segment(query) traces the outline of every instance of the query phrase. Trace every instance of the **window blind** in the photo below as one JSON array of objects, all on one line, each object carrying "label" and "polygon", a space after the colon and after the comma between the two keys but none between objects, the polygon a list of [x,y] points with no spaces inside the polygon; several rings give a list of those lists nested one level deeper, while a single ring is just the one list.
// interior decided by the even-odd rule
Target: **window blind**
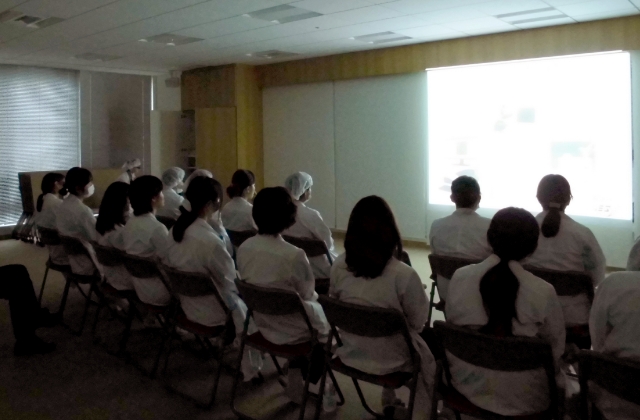
[{"label": "window blind", "polygon": [[[79,130],[79,95],[78,72],[67,70],[0,65],[0,225],[11,225],[17,222],[22,212],[22,207],[18,181],[18,172],[54,170],[64,170],[80,164]],[[34,193],[39,190],[39,186],[34,186]]]}]

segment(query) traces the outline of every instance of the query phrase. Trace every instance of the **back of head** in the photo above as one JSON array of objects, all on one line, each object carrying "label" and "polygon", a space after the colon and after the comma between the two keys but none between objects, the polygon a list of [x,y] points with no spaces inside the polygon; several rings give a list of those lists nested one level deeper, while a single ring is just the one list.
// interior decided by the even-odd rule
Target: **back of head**
[{"label": "back of head", "polygon": [[163,189],[163,185],[159,178],[151,175],[144,175],[134,180],[131,184],[129,194],[130,202],[136,216],[142,215],[153,211],[153,207],[152,200],[161,193]]},{"label": "back of head", "polygon": [[129,184],[122,182],[114,182],[106,190],[101,202],[98,217],[96,223],[96,230],[102,235],[114,229],[116,225],[124,225],[126,222],[126,214],[128,207]]},{"label": "back of head", "polygon": [[486,236],[494,252],[500,259],[500,263],[488,271],[483,277],[480,283],[480,291],[489,320],[482,330],[487,333],[505,336],[512,336],[512,319],[517,318],[516,303],[519,287],[519,282],[509,267],[509,261],[520,261],[535,251],[538,242],[539,230],[537,222],[533,215],[524,209],[510,207],[498,211],[492,220]]},{"label": "back of head", "polygon": [[238,197],[242,196],[243,192],[248,188],[255,184],[255,176],[251,171],[239,169],[232,175],[231,185],[227,187],[227,195],[231,198]]},{"label": "back of head", "polygon": [[55,192],[55,184],[64,180],[65,176],[59,173],[47,173],[43,178],[41,184],[41,190],[42,192],[39,196],[37,200],[37,211],[42,211],[42,208],[44,200],[44,195]]},{"label": "back of head", "polygon": [[297,208],[289,192],[284,187],[272,187],[262,189],[255,198],[252,213],[253,218],[258,228],[259,234],[268,235],[278,235],[295,223],[296,219]]},{"label": "back of head", "polygon": [[190,183],[193,179],[199,177],[203,177],[214,178],[212,173],[210,171],[203,169],[195,169],[189,176],[185,181],[183,187],[185,191],[187,190]]},{"label": "back of head", "polygon": [[177,167],[173,167],[164,171],[162,175],[162,181],[165,187],[170,188],[174,188],[180,185],[183,180],[185,175],[185,171],[181,168]]},{"label": "back of head", "polygon": [[222,199],[222,185],[216,180],[209,177],[200,176],[192,179],[186,192],[185,195],[190,204],[190,210],[182,212],[172,229],[172,234],[175,241],[180,242],[184,239],[184,235],[188,227],[195,222],[200,215],[203,209],[211,202],[217,207]]},{"label": "back of head", "polygon": [[65,179],[65,189],[67,189],[69,193],[77,196],[81,196],[83,191],[88,184],[93,181],[92,175],[90,171],[84,168],[78,167],[72,167],[67,173]]},{"label": "back of head", "polygon": [[390,259],[394,256],[399,256],[402,252],[401,238],[395,220],[393,213],[386,201],[379,196],[369,196],[360,200],[351,212],[344,244],[346,252],[346,263],[349,269],[356,277],[375,278],[380,276]]},{"label": "back of head", "polygon": [[297,172],[287,177],[285,181],[285,187],[297,201],[308,189],[312,187],[313,183],[312,177],[308,174],[304,172]]},{"label": "back of head", "polygon": [[478,202],[481,193],[479,184],[475,178],[468,176],[460,176],[453,181],[451,187],[451,197],[457,208],[473,208]]},{"label": "back of head", "polygon": [[136,168],[141,168],[142,164],[139,158],[134,158],[136,159],[129,160],[124,163],[121,168],[124,171],[130,171]]},{"label": "back of head", "polygon": [[538,186],[537,197],[544,210],[548,212],[541,226],[541,231],[544,237],[555,237],[559,231],[561,220],[561,213],[569,203],[572,198],[570,185],[567,179],[560,175],[554,174],[544,176]]}]

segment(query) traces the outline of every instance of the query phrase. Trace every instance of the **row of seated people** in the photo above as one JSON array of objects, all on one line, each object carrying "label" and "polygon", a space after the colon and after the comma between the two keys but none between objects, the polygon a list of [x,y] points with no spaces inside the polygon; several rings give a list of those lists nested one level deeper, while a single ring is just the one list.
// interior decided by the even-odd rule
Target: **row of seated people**
[{"label": "row of seated people", "polygon": [[[73,204],[56,212],[56,225],[61,234],[73,236],[87,227],[103,231],[99,241],[135,255],[156,256],[169,266],[188,271],[216,273],[214,278],[224,279],[224,284],[217,285],[233,312],[236,331],[240,333],[246,309],[233,283],[236,276],[231,254],[209,222],[219,209],[222,193],[221,184],[209,177],[193,177],[186,189],[187,205],[170,233],[152,215],[162,205],[161,183],[154,177],[141,177],[131,184],[128,194],[135,215],[127,222],[127,193],[120,192],[119,217],[103,225],[100,220],[109,215],[108,194],[104,198],[97,226],[91,226],[92,213],[78,206],[80,199],[91,192],[90,174],[77,182],[77,175],[85,171],[78,168],[68,172],[66,183]],[[446,310],[448,321],[458,325],[469,326],[490,334],[535,336],[545,339],[552,347],[557,364],[559,385],[564,384],[559,362],[564,350],[565,319],[560,302],[551,285],[525,271],[519,263],[536,252],[541,235],[537,220],[526,211],[510,208],[497,213],[485,232],[492,255],[479,264],[460,269],[454,276],[448,290]],[[415,413],[428,414],[433,388],[434,358],[421,337],[427,319],[429,303],[418,274],[396,258],[402,251],[400,236],[390,209],[383,199],[373,196],[362,199],[353,210],[345,243],[346,253],[338,258],[331,269],[331,295],[347,302],[397,309],[405,314],[422,357],[422,384]],[[303,252],[282,240],[280,234],[295,224],[301,206],[294,200],[295,194],[279,187],[261,190],[255,200],[251,215],[259,234],[245,242],[237,251],[239,277],[249,282],[294,290],[299,293],[317,330],[326,335],[328,327],[314,291],[314,273]],[[459,361],[452,366],[454,385],[468,398],[481,407],[504,415],[533,413],[544,409],[543,391],[537,392],[519,378],[503,381],[500,373],[480,371]],[[337,354],[345,364],[373,374],[384,374],[397,370],[408,363],[408,356],[401,346],[391,340],[373,343],[359,337],[349,338],[347,334]],[[268,339],[278,344],[293,343],[303,339],[307,329],[298,321],[284,322],[257,318],[255,327]],[[182,308],[188,317],[205,325],[219,323],[212,302],[197,302],[181,299]],[[142,301],[161,305],[164,287],[159,279],[152,291],[136,287],[136,278],[128,280]],[[592,318],[599,314],[606,318],[595,321],[605,325],[604,336],[593,336],[594,344],[604,341],[621,326],[607,318],[610,308],[597,312],[594,307]],[[106,273],[107,281],[113,282],[114,287],[126,287],[126,278]],[[397,401],[392,390],[386,388],[383,392],[383,404],[392,405]],[[246,379],[252,376],[250,362],[242,369]],[[79,228],[71,229],[64,221],[74,220]],[[83,267],[72,259],[70,263],[74,271]],[[289,384],[300,384],[301,378],[290,377]],[[497,380],[508,386],[493,387]],[[115,183],[109,190],[123,189]],[[612,305],[615,301],[605,298],[605,304]],[[290,387],[290,395],[295,395],[296,387]],[[602,300],[599,287],[596,302]],[[88,242],[95,238],[78,236]],[[630,298],[634,295],[630,289],[625,295]]]}]

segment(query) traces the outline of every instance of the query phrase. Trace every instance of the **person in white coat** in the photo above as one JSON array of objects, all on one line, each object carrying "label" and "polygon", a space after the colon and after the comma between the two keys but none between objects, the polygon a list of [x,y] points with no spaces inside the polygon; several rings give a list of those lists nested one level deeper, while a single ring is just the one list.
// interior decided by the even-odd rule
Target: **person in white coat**
[{"label": "person in white coat", "polygon": [[[433,221],[429,234],[429,243],[433,254],[476,260],[483,260],[493,253],[487,241],[487,233],[491,220],[481,216],[476,213],[481,200],[481,194],[480,187],[476,179],[468,176],[460,176],[453,181],[451,187],[451,201],[455,203],[456,209],[451,215]],[[437,282],[438,291],[441,301],[446,301],[447,292],[450,279],[438,275]]]},{"label": "person in white coat", "polygon": [[[563,271],[571,271],[586,272],[591,278],[595,289],[605,278],[606,264],[605,258],[601,248],[591,230],[575,221],[564,213],[572,198],[569,182],[562,175],[548,175],[543,177],[538,186],[537,197],[543,209],[536,217],[540,226],[540,236],[537,249],[525,263],[531,266],[539,268]],[[589,320],[590,301],[586,295],[572,297],[560,297],[566,326],[570,327],[588,324]]]},{"label": "person in white coat", "polygon": [[70,193],[56,209],[56,224],[59,234],[76,238],[82,241],[92,258],[87,257],[83,255],[69,256],[69,263],[73,273],[83,275],[94,275],[98,266],[93,255],[93,248],[90,243],[98,237],[95,228],[96,221],[93,211],[81,201],[95,194],[95,189],[91,172],[84,168],[74,167],[67,172],[65,180],[65,188]]},{"label": "person in white coat", "polygon": [[635,242],[631,249],[628,257],[626,271],[640,271],[640,236]]},{"label": "person in white coat", "polygon": [[[42,180],[41,185],[41,189],[42,193],[37,197],[35,224],[39,227],[53,229],[57,229],[56,222],[56,215],[57,207],[62,204],[62,199],[60,193],[64,189],[65,175],[51,172],[45,175]],[[62,245],[48,245],[49,256],[51,261],[55,264],[62,265],[68,265],[69,261]]]},{"label": "person in white coat", "polygon": [[[292,196],[298,209],[295,224],[286,230],[283,234],[294,237],[318,239],[324,242],[334,260],[337,255],[335,250],[331,232],[329,228],[324,222],[318,211],[306,206],[306,204],[311,198],[311,188],[313,184],[312,177],[308,174],[304,172],[296,172],[288,177],[285,181],[285,186]],[[329,278],[330,274],[331,265],[327,257],[323,256],[312,257],[309,261],[311,265],[316,278]]]},{"label": "person in white coat", "polygon": [[[429,418],[436,366],[434,358],[429,348],[420,336],[428,317],[429,301],[420,278],[415,269],[401,262],[398,257],[402,252],[402,242],[392,211],[382,197],[370,196],[360,200],[351,213],[345,240],[345,253],[338,257],[331,270],[330,295],[344,302],[381,308],[396,309],[405,315],[413,343],[421,358],[421,372],[412,419]],[[343,345],[337,348],[335,354],[346,365],[373,375],[384,375],[400,371],[411,371],[411,357],[405,340],[400,336],[380,338],[372,338],[355,336],[343,331],[340,335]],[[386,413],[398,410],[399,401],[393,389],[383,388],[382,403]]]},{"label": "person in white coat", "polygon": [[122,166],[122,173],[116,180],[116,182],[123,182],[129,184],[138,177],[141,170],[142,164],[139,158],[137,158],[125,162]]},{"label": "person in white coat", "polygon": [[253,206],[250,202],[255,195],[255,177],[252,171],[239,169],[233,175],[231,185],[227,187],[227,194],[231,200],[222,209],[221,216],[225,229],[233,231],[257,231],[257,227],[253,221],[252,212]]},{"label": "person in white coat", "polygon": [[[539,230],[535,217],[525,210],[511,207],[498,211],[492,220],[487,236],[494,253],[481,263],[458,269],[453,276],[449,288],[447,304],[447,321],[455,325],[467,327],[490,335],[538,337],[548,342],[551,347],[556,369],[556,380],[560,389],[564,390],[564,375],[561,370],[561,357],[565,348],[565,326],[561,307],[554,288],[548,283],[525,270],[520,262],[535,251],[538,242]],[[501,372],[477,367],[448,354],[453,386],[474,404],[484,409],[506,416],[527,415],[541,412],[547,409],[550,404],[546,374],[543,369],[524,372]]]},{"label": "person in white coat", "polygon": [[165,205],[156,212],[158,216],[168,217],[173,219],[177,219],[181,213],[179,209],[185,199],[179,194],[182,190],[184,184],[183,180],[185,175],[185,171],[178,167],[173,167],[164,171],[162,175],[162,181],[164,186],[163,193],[165,201]]},{"label": "person in white coat", "polygon": [[[98,234],[97,243],[102,246],[111,247],[124,252],[124,243],[122,235],[124,227],[130,215],[131,208],[128,196],[130,185],[122,182],[114,182],[107,189],[102,199],[96,224],[96,230]],[[118,290],[133,290],[132,280],[123,264],[115,267],[111,267],[103,266],[102,268],[106,281],[113,287]]]},{"label": "person in white coat", "polygon": [[[612,274],[603,281],[597,289],[590,315],[590,332],[594,351],[640,363],[640,272],[617,272]],[[626,401],[605,391],[591,382],[590,391],[594,397],[596,406],[606,419],[629,420],[640,418],[640,406]]]},{"label": "person in white coat", "polygon": [[[191,211],[183,213],[171,230],[169,237],[170,245],[164,259],[166,265],[182,271],[208,274],[231,312],[237,336],[241,336],[247,311],[247,307],[239,296],[235,283],[237,275],[233,261],[226,249],[225,245],[207,221],[220,208],[223,191],[219,182],[211,178],[197,176],[190,184],[185,196],[191,204]],[[226,323],[226,316],[217,299],[213,296],[195,297],[179,296],[181,307],[188,319],[199,324],[212,327]],[[258,369],[252,369],[251,358],[255,359],[253,365],[259,366],[260,354],[249,350],[245,352],[245,359],[242,364],[243,375],[246,382],[257,375]],[[255,328],[248,333],[255,332]]]},{"label": "person in white coat", "polygon": [[[304,251],[288,243],[281,237],[281,233],[295,222],[296,207],[289,192],[281,187],[261,189],[254,201],[253,218],[258,228],[258,235],[247,240],[238,248],[237,261],[240,278],[248,283],[293,291],[299,294],[312,325],[318,332],[319,339],[326,341],[329,330],[329,326],[321,306],[317,301],[314,276]],[[296,344],[308,341],[311,337],[307,325],[300,315],[293,315],[273,317],[256,314],[255,319],[256,325],[264,337],[275,344]],[[302,378],[300,369],[289,368],[288,394],[291,400],[297,403],[301,402]]]},{"label": "person in white coat", "polygon": [[[130,203],[134,211],[134,216],[130,218],[122,231],[124,250],[129,254],[148,258],[159,259],[163,258],[169,246],[169,241],[167,228],[155,218],[156,209],[163,207],[164,197],[162,192],[163,184],[157,177],[146,175],[138,178],[132,182],[129,192]],[[170,300],[170,295],[161,278],[143,279],[132,277],[133,286],[139,299],[146,303],[160,306],[167,305]]]}]

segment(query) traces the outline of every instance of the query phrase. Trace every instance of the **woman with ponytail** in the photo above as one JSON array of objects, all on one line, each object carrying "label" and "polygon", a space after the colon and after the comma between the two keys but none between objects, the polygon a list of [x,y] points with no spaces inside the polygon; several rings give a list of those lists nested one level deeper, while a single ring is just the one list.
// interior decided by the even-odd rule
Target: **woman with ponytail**
[{"label": "woman with ponytail", "polygon": [[[43,178],[41,184],[41,189],[42,193],[38,196],[36,206],[36,217],[35,222],[37,226],[52,229],[56,229],[56,210],[58,206],[62,204],[62,198],[59,193],[64,189],[65,175],[58,173],[47,173]],[[50,258],[53,263],[61,265],[69,265],[68,259],[61,244],[48,247]]]},{"label": "woman with ponytail", "polygon": [[[487,334],[503,337],[516,336],[538,337],[548,342],[551,346],[556,367],[558,387],[564,388],[564,377],[560,369],[560,359],[565,349],[565,328],[561,306],[553,286],[525,270],[520,262],[535,251],[538,243],[539,229],[536,219],[526,210],[510,207],[498,211],[492,220],[486,236],[494,254],[481,263],[456,270],[450,283],[446,310],[447,322],[471,328]],[[449,355],[453,386],[474,404],[487,410],[506,416],[528,415],[544,411],[549,407],[548,388],[546,374],[542,369],[517,373],[493,371],[476,367]]]},{"label": "woman with ponytail", "polygon": [[255,195],[255,177],[252,171],[239,169],[233,175],[231,184],[227,189],[227,194],[231,200],[226,204],[221,213],[222,221],[226,229],[234,231],[250,231],[248,230],[258,231],[253,219],[252,214],[253,205],[250,202]]},{"label": "woman with ponytail", "polygon": [[[548,175],[543,177],[538,186],[537,197],[543,209],[542,213],[538,214],[536,218],[540,224],[540,234],[537,251],[525,263],[533,267],[561,271],[572,271],[585,272],[590,275],[595,289],[604,280],[606,267],[605,257],[597,240],[589,228],[575,221],[565,214],[565,208],[569,205],[572,198],[571,189],[568,181],[562,175]],[[559,297],[563,308],[566,326],[570,327],[588,324],[591,303],[586,295],[572,297]]]}]

